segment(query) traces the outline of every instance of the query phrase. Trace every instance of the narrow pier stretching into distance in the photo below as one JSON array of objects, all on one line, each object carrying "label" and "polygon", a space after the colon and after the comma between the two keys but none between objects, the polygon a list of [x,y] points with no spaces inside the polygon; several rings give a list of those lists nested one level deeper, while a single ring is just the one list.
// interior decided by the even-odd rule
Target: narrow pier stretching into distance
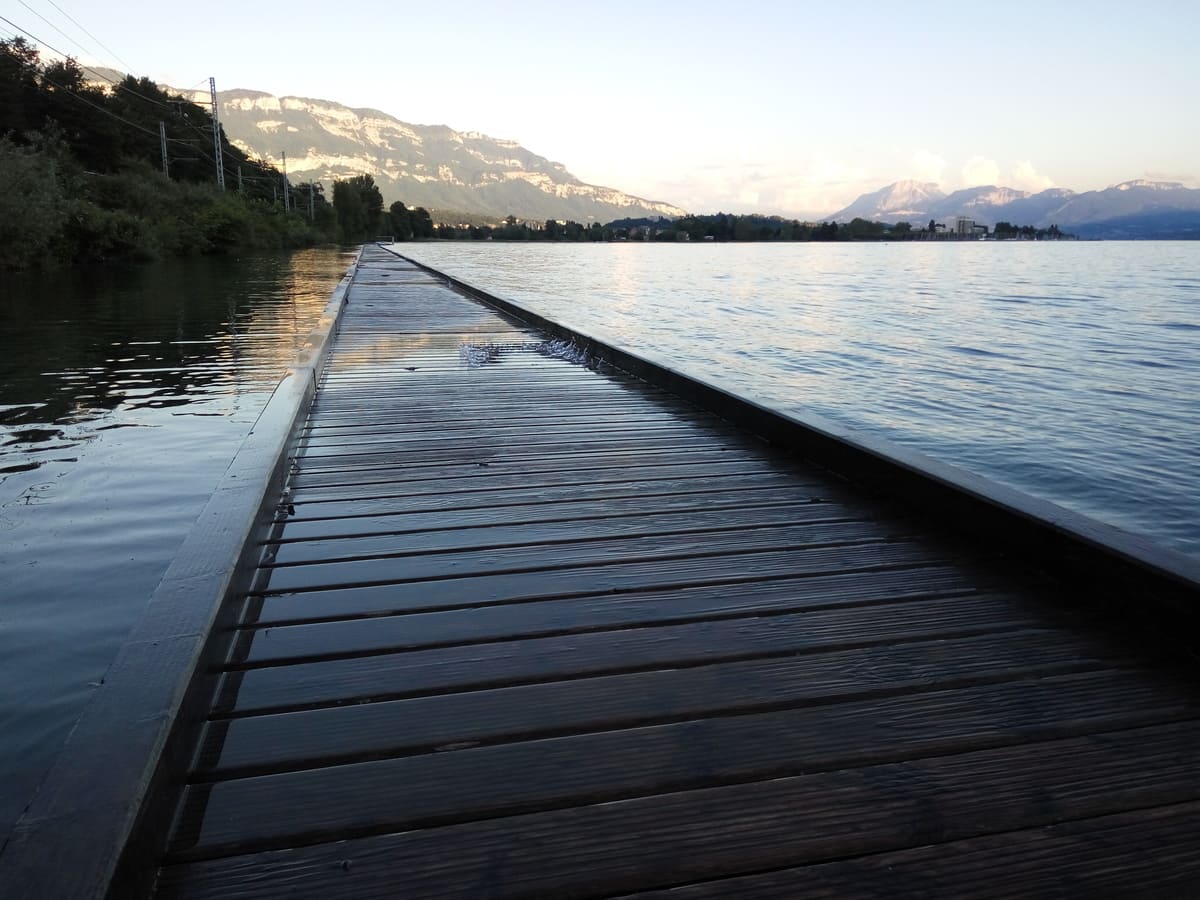
[{"label": "narrow pier stretching into distance", "polygon": [[1142,596],[1136,579],[1098,581],[943,524],[929,510],[888,501],[651,384],[595,363],[381,248],[365,248],[310,412],[296,442],[289,480],[251,592],[228,600],[239,612],[195,747],[169,782],[183,786],[174,813],[140,816],[172,825],[126,844],[119,885],[150,884],[156,898],[681,897],[1182,895],[1200,890],[1200,697],[1181,619]]}]

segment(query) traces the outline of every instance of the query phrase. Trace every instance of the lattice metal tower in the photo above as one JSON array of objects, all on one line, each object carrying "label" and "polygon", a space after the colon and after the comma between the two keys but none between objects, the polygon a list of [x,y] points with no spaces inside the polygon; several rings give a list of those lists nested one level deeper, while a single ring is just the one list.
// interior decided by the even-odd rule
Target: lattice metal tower
[{"label": "lattice metal tower", "polygon": [[214,149],[214,155],[216,162],[217,182],[221,189],[225,191],[225,184],[222,149],[220,138],[220,128],[218,110],[217,94],[215,86],[215,78],[210,77],[210,88],[212,107],[212,114]]}]

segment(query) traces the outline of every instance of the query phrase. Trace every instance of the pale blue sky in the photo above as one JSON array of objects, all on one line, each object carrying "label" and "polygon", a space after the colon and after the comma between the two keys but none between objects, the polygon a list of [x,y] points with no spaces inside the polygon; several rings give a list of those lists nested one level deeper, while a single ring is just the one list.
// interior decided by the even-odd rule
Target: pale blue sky
[{"label": "pale blue sky", "polygon": [[[990,181],[1027,190],[1056,185],[1084,191],[1139,177],[1176,180],[1200,188],[1200,2],[917,2],[707,2],[599,0],[595,2],[329,2],[168,4],[136,0],[0,0],[0,14],[60,49],[101,62],[186,88],[216,77],[219,88],[243,87],[377,108],[408,122],[446,125],[519,141],[530,150],[562,163],[580,178],[699,211],[764,211],[799,215],[827,213],[900,177],[937,181],[947,190]],[[104,50],[63,15],[67,13],[109,49]]]}]

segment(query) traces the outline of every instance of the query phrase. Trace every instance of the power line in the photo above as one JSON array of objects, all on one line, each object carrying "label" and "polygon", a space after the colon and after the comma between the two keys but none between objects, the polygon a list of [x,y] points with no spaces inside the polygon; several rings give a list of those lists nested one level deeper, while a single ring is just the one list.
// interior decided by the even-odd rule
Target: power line
[{"label": "power line", "polygon": [[119,115],[87,99],[80,94],[54,81],[41,72],[41,78],[58,88],[66,94],[95,109],[137,130],[154,137],[158,136],[157,132],[130,121]]},{"label": "power line", "polygon": [[47,48],[65,59],[71,59],[71,56],[54,47],[47,42],[43,41],[3,16],[0,16],[0,21],[3,21],[38,44]]},{"label": "power line", "polygon": [[[158,136],[156,132],[130,121],[106,108],[92,102],[77,92],[55,81],[46,75],[42,68],[34,64],[29,64],[42,80],[57,88],[65,94],[72,97],[90,107],[121,122],[126,125],[151,136]],[[0,20],[4,21],[22,33],[28,35],[37,43],[37,39],[1,15]]]},{"label": "power line", "polygon": [[[162,139],[159,131],[149,129],[91,101],[76,91],[48,77],[42,67],[34,63],[26,63],[45,82],[57,88],[63,93],[101,113],[120,122],[125,125],[147,135]],[[208,161],[216,165],[217,159],[212,153],[206,152],[202,145],[198,145],[185,138],[166,138],[167,142],[186,146],[192,151],[198,153]],[[0,20],[6,23],[23,35],[61,55],[66,56],[56,49],[45,43],[1,15]],[[194,123],[183,113],[182,122],[207,140],[207,129]],[[259,176],[245,176],[246,180],[255,181],[275,181],[277,177],[264,174]],[[221,167],[224,172],[236,174],[235,165],[222,159]],[[174,105],[132,92],[143,99],[150,100],[164,106]],[[260,161],[259,166],[261,172],[264,161]]]},{"label": "power line", "polygon": [[108,47],[52,0],[47,0],[47,2],[93,40],[98,45],[124,66],[128,72],[133,68],[118,55]]},{"label": "power line", "polygon": [[[166,108],[171,108],[172,104],[142,94],[114,80],[95,70],[95,67],[86,67],[103,80],[111,84],[116,88],[128,92],[142,99]],[[37,44],[47,48],[65,59],[73,59],[70,55],[66,54],[17,25],[1,15],[0,20],[2,20],[32,40]],[[76,42],[72,41],[77,46],[81,46]],[[28,6],[22,0],[22,5]],[[53,27],[52,23],[46,22]],[[37,13],[31,9],[36,16]],[[65,35],[70,40],[69,36]]]},{"label": "power line", "polygon": [[20,4],[69,41],[81,51],[86,54],[88,50],[39,13],[23,0],[17,0]]}]

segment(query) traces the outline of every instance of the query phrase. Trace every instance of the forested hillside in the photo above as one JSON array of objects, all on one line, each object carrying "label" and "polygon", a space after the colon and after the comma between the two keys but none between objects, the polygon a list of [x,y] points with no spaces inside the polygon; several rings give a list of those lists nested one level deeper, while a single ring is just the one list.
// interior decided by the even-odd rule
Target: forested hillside
[{"label": "forested hillside", "polygon": [[102,87],[89,84],[75,61],[43,63],[36,49],[20,38],[0,43],[0,227],[0,268],[25,268],[48,264],[139,259],[165,255],[224,252],[236,249],[291,247],[336,239],[336,217],[319,186],[293,185],[285,203],[283,177],[274,167],[250,158],[220,135],[224,190],[218,184],[212,117],[206,109],[160,89],[148,79],[124,78]]}]

